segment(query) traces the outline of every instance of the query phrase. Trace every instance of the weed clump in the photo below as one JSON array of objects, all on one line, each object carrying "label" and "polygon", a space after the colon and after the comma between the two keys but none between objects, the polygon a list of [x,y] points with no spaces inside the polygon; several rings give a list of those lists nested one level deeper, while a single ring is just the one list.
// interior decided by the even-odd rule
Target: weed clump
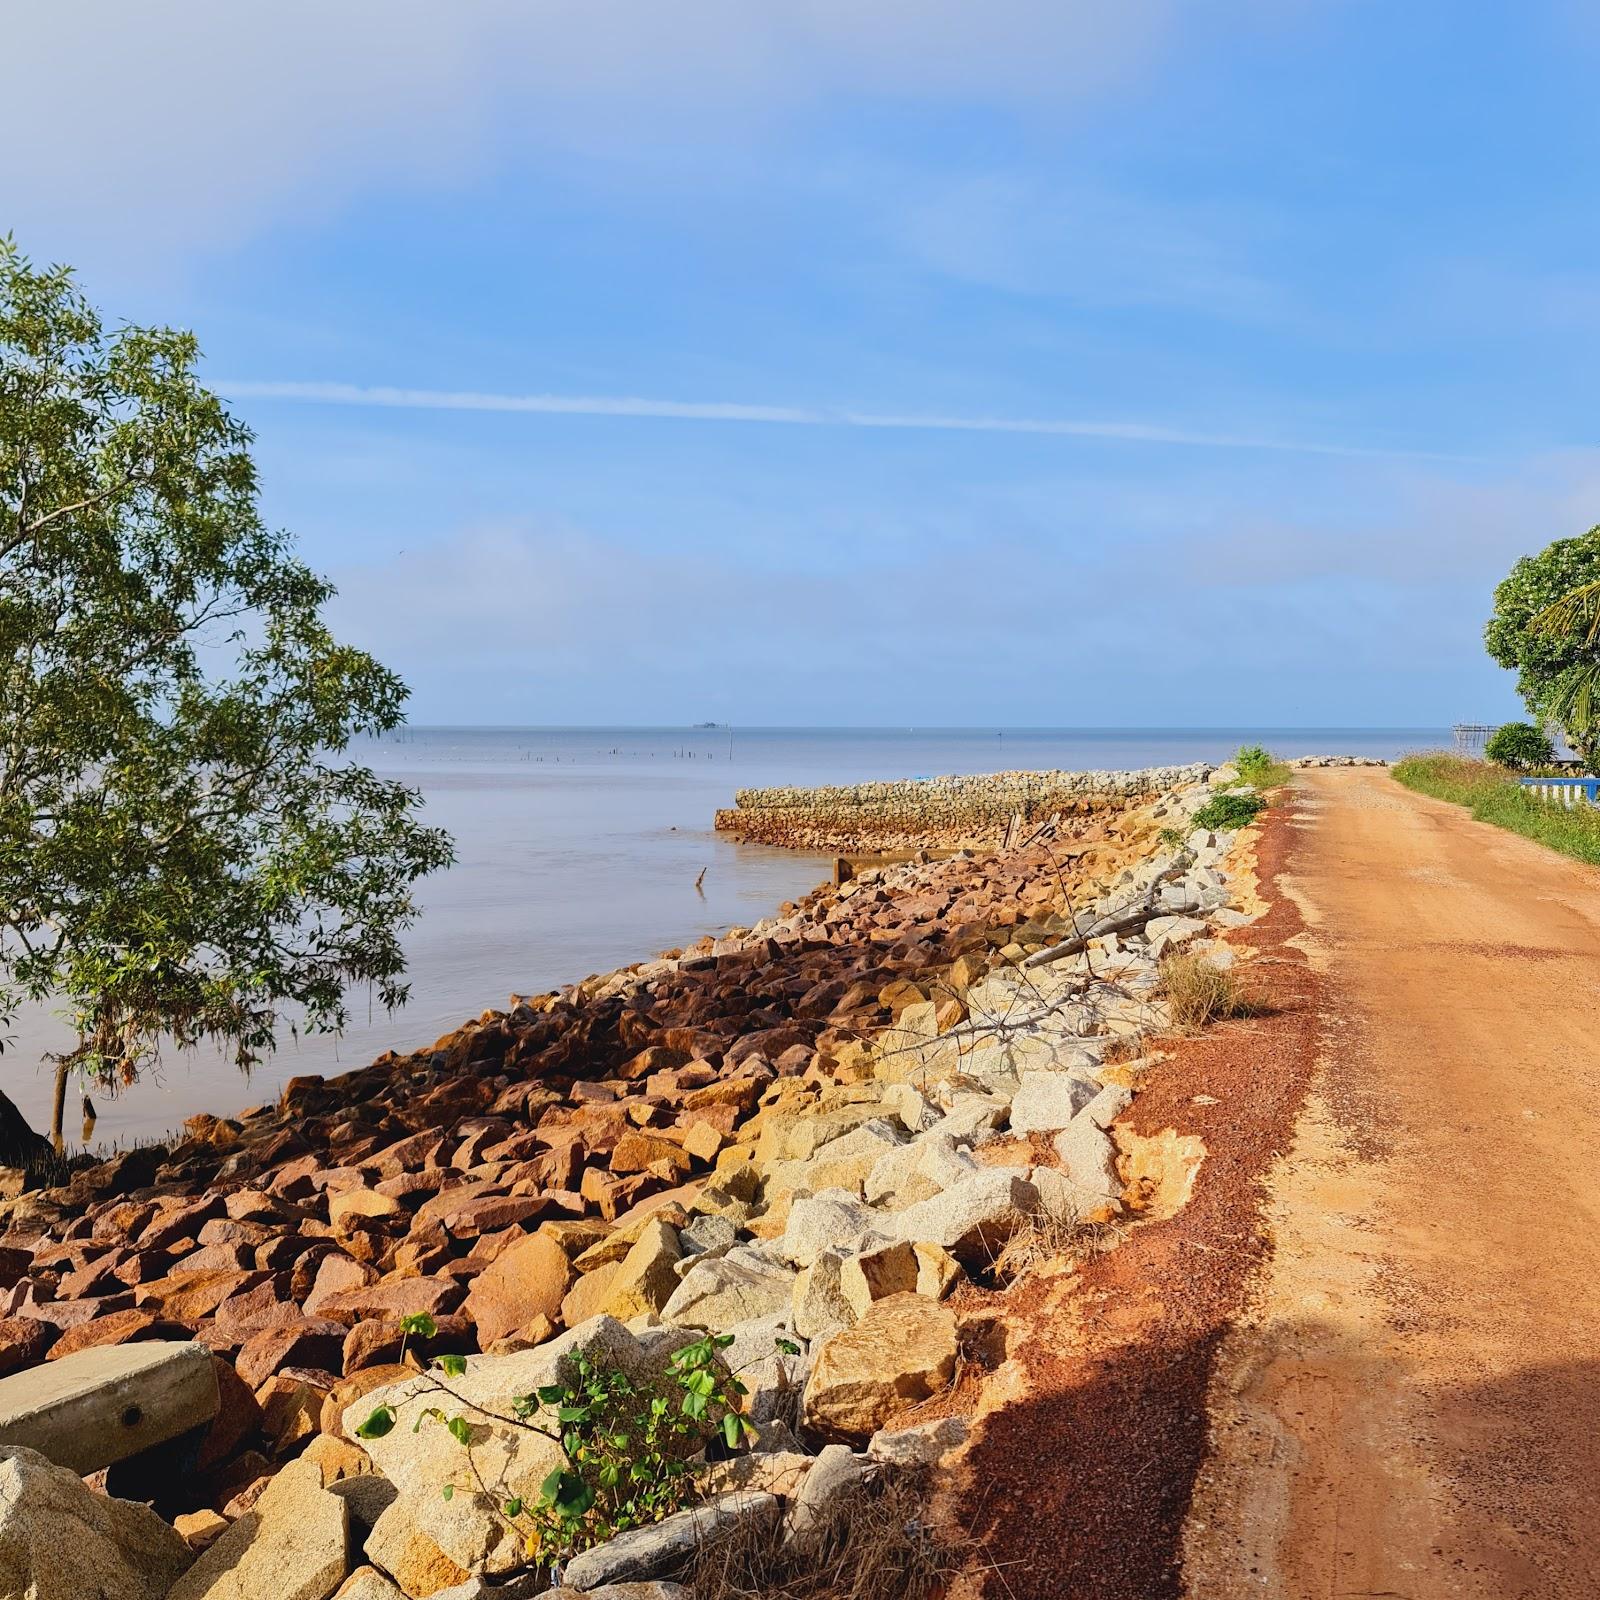
[{"label": "weed clump", "polygon": [[876,1481],[839,1498],[819,1526],[808,1528],[805,1538],[791,1538],[785,1520],[746,1519],[725,1536],[706,1541],[698,1548],[690,1568],[680,1579],[697,1600],[933,1600],[955,1576],[964,1550],[941,1537],[928,1518],[928,1490],[924,1475],[884,1471]]},{"label": "weed clump", "polygon": [[1216,794],[1194,816],[1193,823],[1196,828],[1211,831],[1232,831],[1247,825],[1265,808],[1266,802],[1260,795],[1226,792]]},{"label": "weed clump", "polygon": [[1163,958],[1159,967],[1161,985],[1175,1026],[1184,1031],[1197,1031],[1217,1021],[1254,1014],[1254,1007],[1244,994],[1234,975],[1200,953],[1173,952]]}]

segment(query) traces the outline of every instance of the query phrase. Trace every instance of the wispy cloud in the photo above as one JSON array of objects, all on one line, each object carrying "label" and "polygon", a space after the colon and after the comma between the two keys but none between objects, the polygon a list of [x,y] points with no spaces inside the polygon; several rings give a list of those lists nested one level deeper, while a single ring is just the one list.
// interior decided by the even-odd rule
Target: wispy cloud
[{"label": "wispy cloud", "polygon": [[914,431],[992,433],[1067,437],[1215,449],[1261,451],[1338,457],[1408,459],[1460,459],[1436,452],[1195,430],[1139,421],[865,412],[842,408],[819,408],[732,402],[694,402],[626,396],[491,393],[357,385],[344,383],[215,379],[212,386],[231,398],[366,407],[691,421]]}]

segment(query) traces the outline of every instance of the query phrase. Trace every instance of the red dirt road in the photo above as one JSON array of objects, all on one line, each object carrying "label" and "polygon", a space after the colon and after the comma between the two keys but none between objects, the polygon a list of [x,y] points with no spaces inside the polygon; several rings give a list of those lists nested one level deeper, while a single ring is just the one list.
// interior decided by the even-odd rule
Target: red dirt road
[{"label": "red dirt road", "polygon": [[1321,1052],[1310,1096],[1269,1182],[1267,1217],[1274,1245],[1246,1312],[1222,1341],[1208,1392],[1211,1437],[1185,1527],[1183,1574],[1191,1600],[1477,1600],[1553,1600],[1600,1595],[1600,874],[1401,788],[1384,773],[1357,770],[1305,776],[1291,804],[1294,833],[1275,888],[1298,905],[1306,927],[1298,941],[1321,975]]}]

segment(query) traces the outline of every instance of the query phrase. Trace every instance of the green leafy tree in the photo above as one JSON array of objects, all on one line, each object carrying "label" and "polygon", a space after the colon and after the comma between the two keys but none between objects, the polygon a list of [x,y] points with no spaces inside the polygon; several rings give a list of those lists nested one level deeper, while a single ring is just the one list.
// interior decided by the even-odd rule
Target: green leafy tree
[{"label": "green leafy tree", "polygon": [[1486,742],[1485,753],[1490,761],[1509,768],[1524,769],[1549,765],[1555,759],[1552,741],[1537,727],[1527,722],[1513,722],[1501,726]]},{"label": "green leafy tree", "polygon": [[1585,597],[1594,595],[1600,582],[1600,530],[1600,526],[1578,537],[1555,541],[1536,555],[1521,558],[1495,592],[1494,611],[1484,634],[1489,654],[1501,665],[1517,672],[1517,689],[1537,722],[1553,721],[1591,771],[1600,753],[1600,646]]},{"label": "green leafy tree", "polygon": [[174,329],[125,327],[109,333],[66,269],[35,270],[9,240],[0,240],[0,1016],[31,1000],[53,1002],[73,1025],[78,1042],[58,1063],[55,1137],[69,1069],[110,1085],[129,1082],[166,1040],[181,1047],[219,1039],[246,1069],[290,1022],[313,1031],[342,1028],[351,987],[366,987],[387,1007],[404,1002],[402,931],[414,915],[414,881],[452,859],[448,836],[417,821],[418,795],[347,758],[351,740],[401,723],[406,687],[368,654],[335,641],[322,617],[333,588],[294,557],[290,538],[261,521],[250,435],[196,379],[197,341]]}]

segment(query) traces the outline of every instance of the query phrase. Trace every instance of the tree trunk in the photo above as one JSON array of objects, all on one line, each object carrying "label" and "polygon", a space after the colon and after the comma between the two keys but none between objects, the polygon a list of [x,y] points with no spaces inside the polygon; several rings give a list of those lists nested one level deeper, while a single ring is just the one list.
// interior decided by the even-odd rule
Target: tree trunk
[{"label": "tree trunk", "polygon": [[25,1167],[49,1152],[49,1143],[34,1131],[8,1096],[0,1091],[0,1165]]},{"label": "tree trunk", "polygon": [[64,1112],[70,1066],[65,1060],[57,1060],[56,1065],[50,1136],[50,1142],[58,1155],[64,1152]]}]

